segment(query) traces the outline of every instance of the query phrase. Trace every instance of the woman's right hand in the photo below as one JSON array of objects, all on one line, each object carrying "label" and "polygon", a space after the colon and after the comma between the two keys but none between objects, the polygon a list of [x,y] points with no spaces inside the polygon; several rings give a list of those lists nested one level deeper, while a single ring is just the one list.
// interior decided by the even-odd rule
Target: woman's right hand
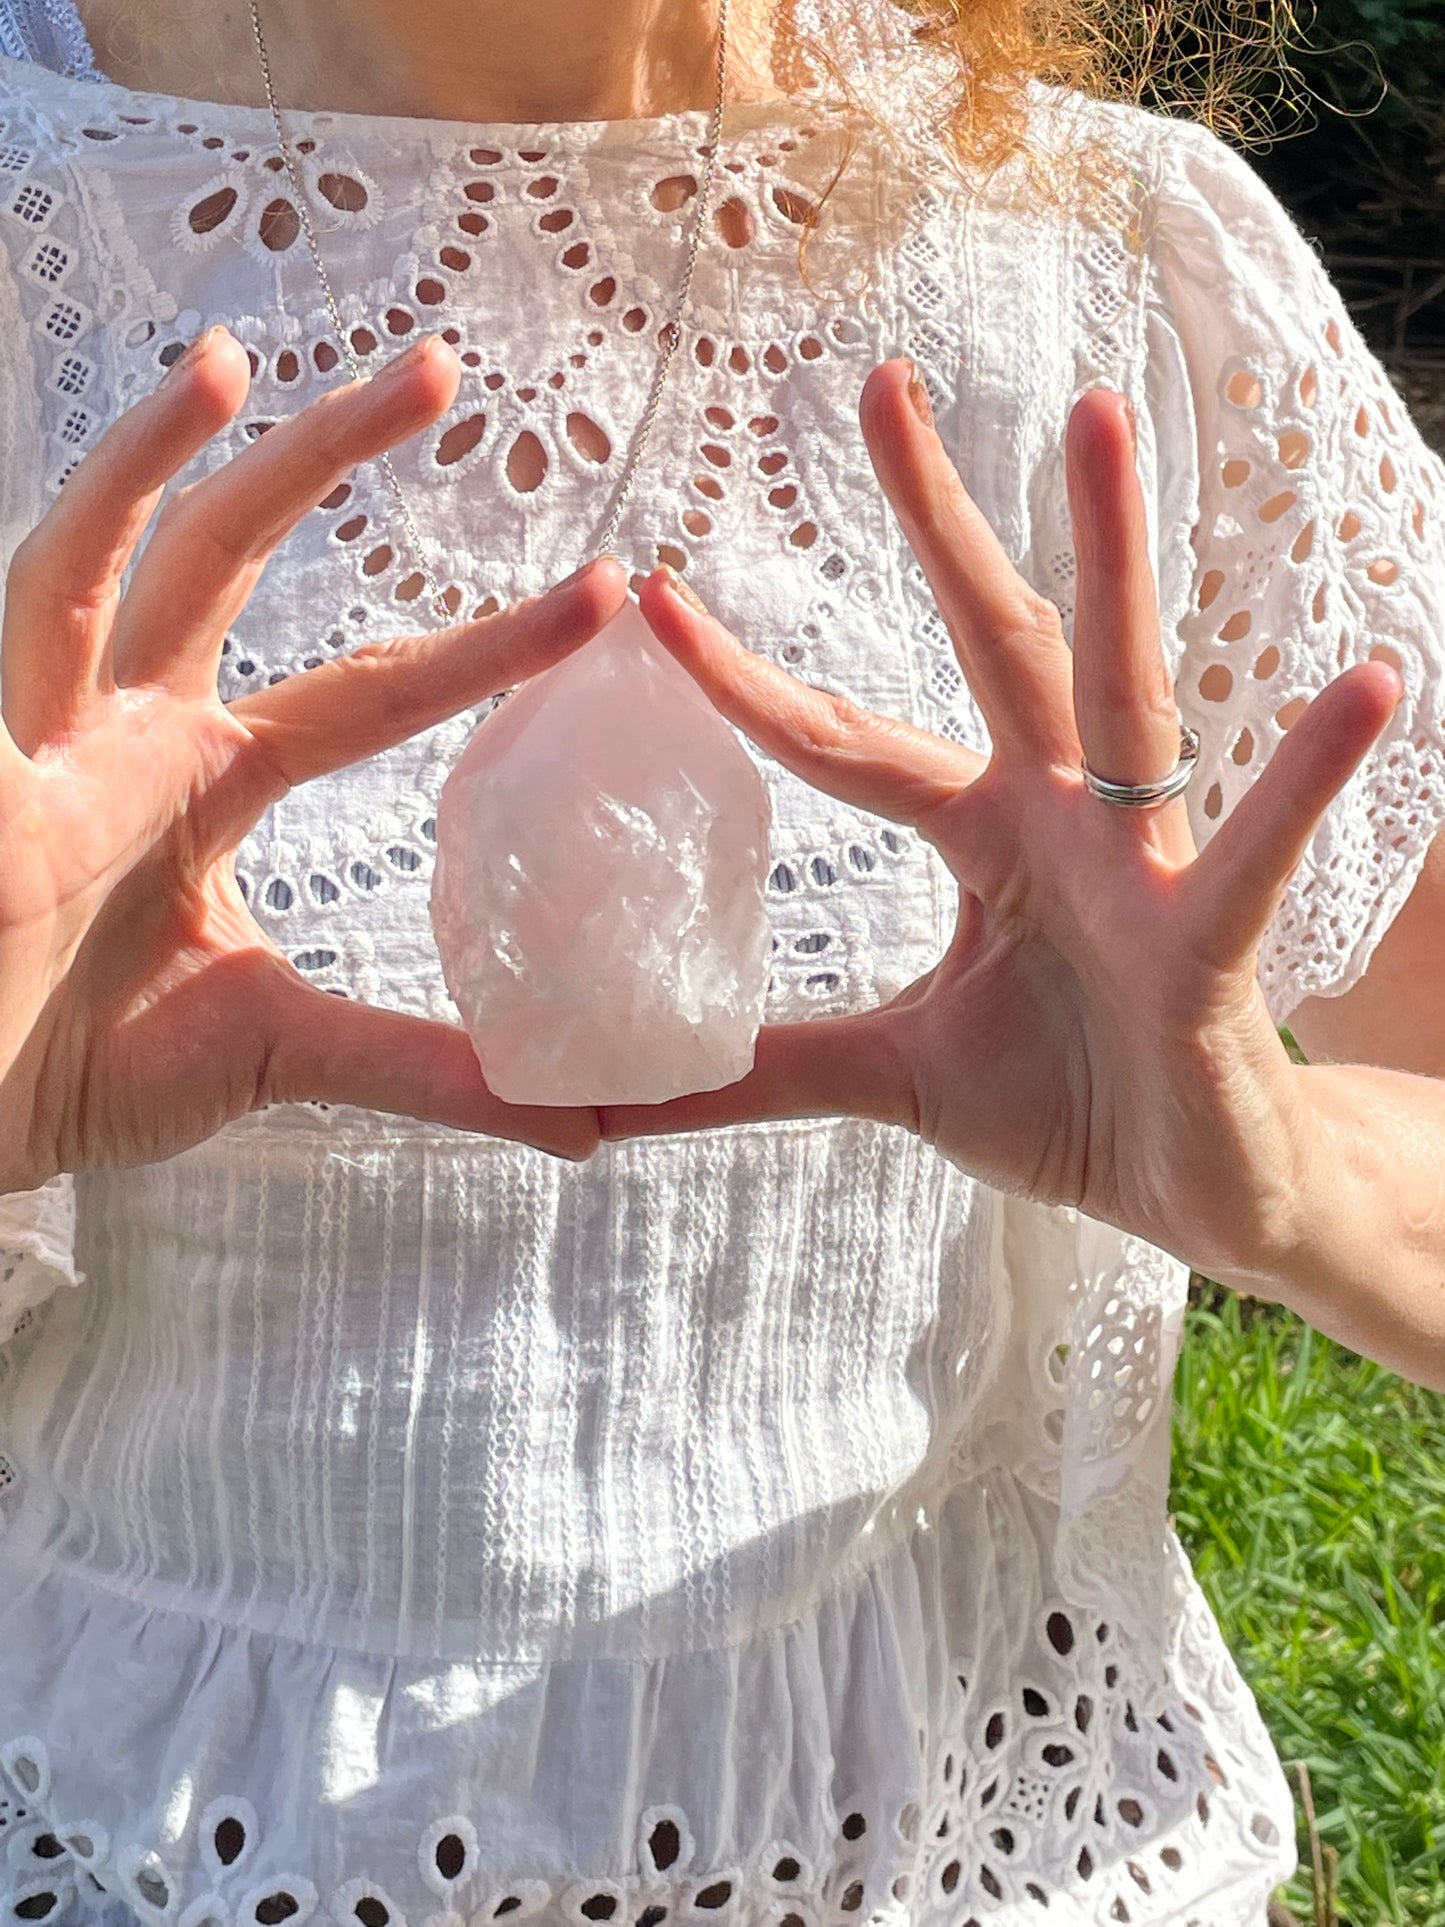
[{"label": "woman's right hand", "polygon": [[440,339],[422,340],[376,378],[332,390],[167,503],[122,595],[121,577],[168,483],[241,408],[249,387],[248,357],[233,336],[214,328],[171,371],[159,389],[119,418],[77,467],[49,512],[16,552],[6,582],[0,687],[0,1192],[33,1188],[58,1172],[156,1162],[206,1139],[228,1121],[266,1104],[319,1098],[526,1141],[566,1158],[585,1158],[599,1141],[594,1111],[507,1106],[489,1093],[462,1029],[361,1005],[308,983],[253,922],[235,878],[232,854],[260,815],[294,785],[378,752],[551,665],[595,633],[625,598],[625,572],[610,559],[491,618],[374,644],[224,706],[216,690],[222,642],[277,544],[352,468],[435,421],[455,399],[460,365]]}]

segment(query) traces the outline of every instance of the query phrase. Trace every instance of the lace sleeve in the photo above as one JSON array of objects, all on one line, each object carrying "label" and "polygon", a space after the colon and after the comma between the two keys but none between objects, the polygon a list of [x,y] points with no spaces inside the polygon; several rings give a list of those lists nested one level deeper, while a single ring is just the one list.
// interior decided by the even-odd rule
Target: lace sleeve
[{"label": "lace sleeve", "polygon": [[0,1194],[0,1345],[8,1341],[20,1328],[28,1311],[46,1300],[59,1286],[83,1284],[85,1275],[76,1269],[74,1253],[76,1215],[74,1179],[63,1173],[34,1191]]},{"label": "lace sleeve", "polygon": [[1310,995],[1340,995],[1361,977],[1377,942],[1411,890],[1433,835],[1445,820],[1445,465],[1426,445],[1303,234],[1248,164],[1200,125],[1169,123],[1152,243],[1150,405],[1160,446],[1198,452],[1194,593],[1179,630],[1178,704],[1203,741],[1190,806],[1200,845],[1248,787],[1312,696],[1354,661],[1387,659],[1401,672],[1407,691],[1389,728],[1331,807],[1290,885],[1260,953],[1260,984],[1277,1023]]}]

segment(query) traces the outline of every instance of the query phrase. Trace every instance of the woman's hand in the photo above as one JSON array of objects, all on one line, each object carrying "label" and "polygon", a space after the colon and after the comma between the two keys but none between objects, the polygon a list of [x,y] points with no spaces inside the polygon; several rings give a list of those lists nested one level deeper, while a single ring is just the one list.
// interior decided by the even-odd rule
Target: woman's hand
[{"label": "woman's hand", "polygon": [[167,504],[122,596],[119,582],[167,482],[241,409],[250,380],[243,348],[221,329],[206,335],[154,393],[114,423],[16,554],[6,583],[0,699],[0,1191],[31,1188],[59,1171],[153,1162],[205,1139],[230,1119],[270,1103],[314,1097],[522,1139],[575,1159],[597,1145],[594,1112],[507,1107],[488,1093],[464,1031],[336,998],[302,978],[253,922],[233,876],[233,851],[263,811],[296,784],[382,750],[560,659],[607,621],[626,595],[624,572],[611,561],[489,619],[371,645],[225,706],[215,687],[222,641],[278,543],[355,465],[424,428],[452,403],[459,363],[439,339],[423,340],[373,380],[332,390]]},{"label": "woman's hand", "polygon": [[960,884],[958,931],[936,968],[875,1013],[764,1028],[753,1073],[729,1088],[656,1106],[604,1110],[605,1138],[775,1116],[852,1113],[911,1126],[961,1166],[1003,1190],[1070,1205],[1129,1230],[1218,1276],[1258,1269],[1295,1234],[1296,1180],[1310,1141],[1304,1098],[1254,979],[1257,945],[1320,816],[1393,713],[1401,683],[1383,663],[1354,666],[1309,705],[1250,792],[1197,854],[1182,798],[1150,810],[1109,806],[1086,790],[1079,764],[1126,783],[1157,780],[1179,756],[1179,720],[1163,653],[1130,425],[1121,396],[1093,390],[1072,410],[1065,451],[1079,578],[1072,657],[1056,609],[1019,577],[909,395],[906,362],[877,368],[863,391],[862,422],[875,470],[929,581],[994,746],[988,759],[810,688],[742,648],[659,572],[647,583],[642,604],[657,633],[733,722],[799,776],[848,803],[914,827],[936,847]]}]

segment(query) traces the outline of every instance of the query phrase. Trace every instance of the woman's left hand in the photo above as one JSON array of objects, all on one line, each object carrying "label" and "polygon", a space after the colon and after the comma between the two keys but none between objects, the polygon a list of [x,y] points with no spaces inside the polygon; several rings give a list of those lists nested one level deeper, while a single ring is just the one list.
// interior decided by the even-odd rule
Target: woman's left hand
[{"label": "woman's left hand", "polygon": [[989,759],[808,686],[745,649],[659,570],[643,589],[643,608],[658,635],[730,719],[779,762],[842,801],[912,827],[935,846],[959,883],[958,930],[938,965],[885,1006],[866,1014],[764,1027],[752,1073],[730,1087],[657,1106],[604,1109],[605,1138],[787,1116],[853,1114],[910,1126],[960,1166],[1001,1190],[1068,1205],[1135,1233],[1215,1276],[1265,1271],[1293,1238],[1297,1175],[1309,1148],[1308,1100],[1269,1015],[1255,978],[1258,944],[1319,819],[1392,715],[1402,684],[1387,664],[1359,663],[1328,685],[1279,744],[1267,768],[1199,853],[1182,798],[1144,809],[1105,804],[1086,789],[1079,763],[1124,783],[1158,780],[1179,757],[1179,717],[1164,654],[1127,404],[1113,391],[1088,391],[1071,411],[1065,450],[1078,579],[1072,655],[1057,610],[1017,573],[910,396],[908,363],[894,360],[873,371],[862,395],[861,420],[875,471],[925,573],[991,737]]}]

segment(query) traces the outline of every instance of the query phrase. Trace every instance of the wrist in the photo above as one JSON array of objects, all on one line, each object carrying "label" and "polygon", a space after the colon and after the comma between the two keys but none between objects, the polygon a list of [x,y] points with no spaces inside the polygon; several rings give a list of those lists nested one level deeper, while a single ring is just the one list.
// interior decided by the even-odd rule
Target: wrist
[{"label": "wrist", "polygon": [[1292,1140],[1288,1211],[1281,1212],[1277,1236],[1219,1283],[1281,1304],[1348,1347],[1413,1377],[1420,1376],[1418,1348],[1439,1311],[1426,1305],[1420,1284],[1440,1277],[1439,1249],[1445,1217],[1445,1148],[1439,1129],[1442,1094],[1439,1080],[1365,1065],[1299,1065],[1293,1067],[1299,1122]]}]

